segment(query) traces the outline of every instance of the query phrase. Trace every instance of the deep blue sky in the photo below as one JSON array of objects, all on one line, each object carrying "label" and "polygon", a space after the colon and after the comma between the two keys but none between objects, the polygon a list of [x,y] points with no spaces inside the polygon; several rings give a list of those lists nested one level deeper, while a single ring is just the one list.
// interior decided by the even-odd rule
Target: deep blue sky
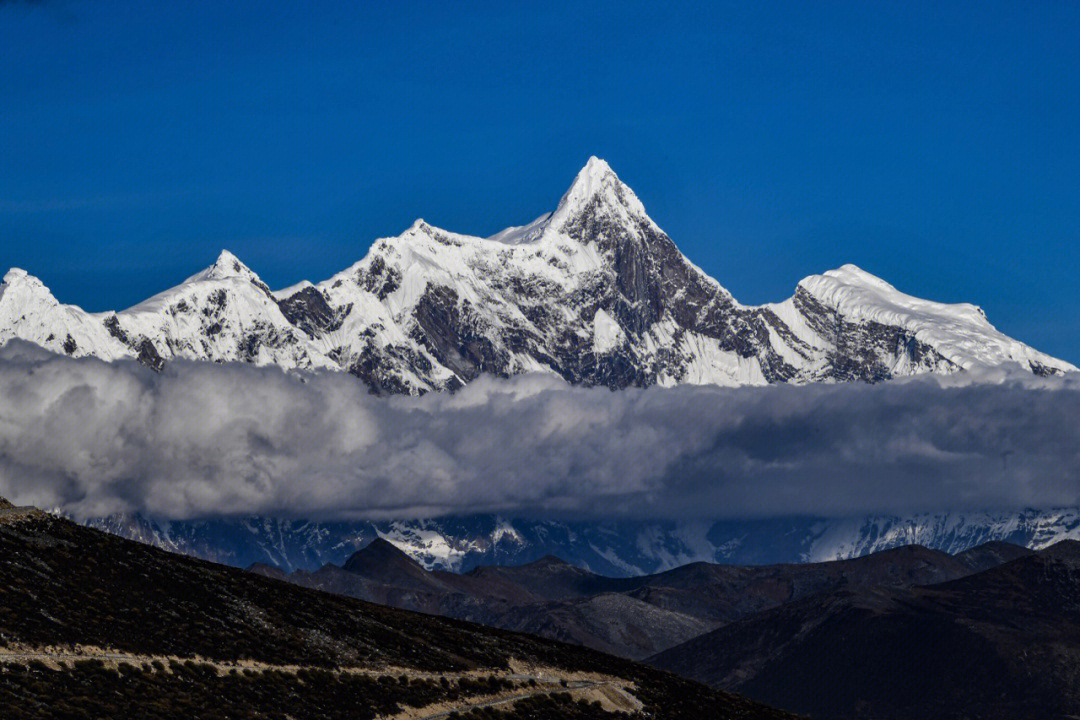
[{"label": "deep blue sky", "polygon": [[60,299],[95,310],[126,307],[211,263],[220,248],[229,247],[274,286],[324,278],[362,257],[373,238],[400,233],[418,215],[449,230],[486,235],[551,209],[590,153],[607,159],[686,254],[746,303],[784,299],[802,276],[852,261],[914,295],[981,304],[998,328],[1055,355],[1080,363],[1080,2],[752,2],[667,8],[665,3],[401,3],[0,1],[0,266],[20,266],[41,277]]}]

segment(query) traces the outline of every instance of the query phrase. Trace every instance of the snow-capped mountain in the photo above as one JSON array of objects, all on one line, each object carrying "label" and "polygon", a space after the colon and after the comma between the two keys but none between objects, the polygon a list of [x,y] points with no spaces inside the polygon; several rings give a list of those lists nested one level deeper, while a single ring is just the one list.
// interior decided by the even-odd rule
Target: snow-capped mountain
[{"label": "snow-capped mountain", "polygon": [[327,563],[342,565],[351,554],[376,538],[386,539],[427,568],[464,572],[481,565],[517,565],[552,554],[573,564],[608,576],[633,576],[659,572],[700,560],[740,565],[822,561],[856,557],[901,545],[916,544],[955,553],[991,540],[1003,540],[1039,550],[1064,539],[1080,539],[1080,510],[1065,509],[1037,511],[923,514],[905,517],[884,516],[840,519],[802,518],[684,523],[644,521],[575,522],[511,519],[488,515],[409,521],[322,523],[265,518],[165,521],[136,516],[118,516],[89,522],[94,527],[172,550],[242,567],[258,562],[289,570],[314,570]]},{"label": "snow-capped mountain", "polygon": [[1077,369],[999,333],[976,306],[942,304],[913,298],[852,265],[804,279],[789,300],[765,306],[745,306],[688,260],[646,213],[642,203],[602,160],[591,158],[553,211],[524,226],[509,228],[487,239],[457,234],[417,221],[401,236],[376,240],[365,258],[326,281],[273,292],[233,255],[224,251],[212,267],[124,312],[90,313],[58,302],[40,281],[20,270],[10,270],[0,288],[0,344],[18,337],[73,356],[135,358],[157,369],[172,358],[273,364],[286,369],[327,368],[351,372],[377,392],[413,393],[456,388],[485,372],[501,376],[533,371],[556,373],[571,383],[616,387],[697,383],[740,385],[831,380],[876,380],[924,372],[951,373],[978,365],[1017,363],[1040,375]]},{"label": "snow-capped mountain", "polygon": [[223,251],[214,265],[175,286],[123,312],[88,313],[76,307],[59,303],[39,280],[16,268],[8,272],[0,289],[0,344],[17,337],[72,356],[93,356],[107,360],[131,357],[159,370],[167,360],[178,357],[219,362],[240,361],[262,365],[273,364],[286,368],[337,367],[317,350],[312,354],[308,337],[285,317],[275,298],[258,277],[231,254]]},{"label": "snow-capped mountain", "polygon": [[[236,257],[225,251],[210,268],[127,310],[94,314],[58,302],[41,281],[15,268],[0,283],[0,345],[18,337],[70,356],[133,358],[158,370],[174,358],[350,372],[378,393],[414,393],[457,388],[483,373],[505,376],[531,371],[557,374],[571,383],[617,387],[701,383],[731,385],[884,379],[919,373],[952,373],[983,365],[1017,364],[1041,375],[1077,369],[999,333],[976,306],[942,304],[911,297],[851,264],[801,281],[789,300],[762,306],[745,306],[683,255],[606,163],[592,157],[553,211],[485,239],[452,233],[419,221],[398,237],[377,240],[363,260],[321,283],[303,282],[275,293]],[[550,553],[598,572],[616,575],[648,573],[697,560],[743,563],[833,559],[913,542],[955,551],[993,538],[1038,545],[1080,534],[1080,514],[1032,512],[1008,515],[931,515],[914,518],[807,519],[683,524],[646,522],[569,523],[477,517],[400,522],[320,523],[264,518],[170,521],[133,517],[99,519],[91,524],[164,547],[238,565],[262,562],[290,569],[340,562],[375,537],[388,538],[426,566],[462,570],[481,564],[528,562]]]}]

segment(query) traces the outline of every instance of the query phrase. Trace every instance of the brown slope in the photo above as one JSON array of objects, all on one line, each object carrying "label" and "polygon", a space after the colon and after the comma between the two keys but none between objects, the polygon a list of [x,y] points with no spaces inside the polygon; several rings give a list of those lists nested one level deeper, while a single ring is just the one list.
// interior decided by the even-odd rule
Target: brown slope
[{"label": "brown slope", "polygon": [[[960,577],[1011,552],[1008,545],[972,555],[967,561],[920,546],[905,546],[850,560],[765,566],[732,566],[698,562],[653,575],[634,578],[606,578],[549,556],[527,565],[482,567],[464,575],[427,571],[389,543],[380,540],[354,554],[344,569],[329,565],[314,573],[296,572],[288,577],[295,583],[388,605],[534,633],[635,659],[646,657],[720,625],[807,596],[851,587],[907,587]],[[611,610],[618,601],[622,611]],[[616,602],[614,593],[625,597]]]},{"label": "brown slope", "polygon": [[554,556],[548,555],[534,562],[517,566],[481,566],[464,575],[480,583],[504,583],[520,587],[537,599],[550,601],[577,598],[604,592],[616,592],[634,587],[635,579],[620,579],[605,577],[566,562]]},{"label": "brown slope", "polygon": [[714,628],[715,624],[684,614],[664,609],[626,594],[602,593],[581,598],[512,608],[497,618],[496,625],[502,628],[530,633],[591,648],[632,659],[642,659],[666,648],[702,634]]},{"label": "brown slope", "polygon": [[918,718],[975,717],[1054,718],[1080,713],[1080,543],[1061,543],[1041,553],[1027,555],[986,571],[936,585],[906,589],[855,589],[807,598],[745,618],[650,658],[654,665],[816,718]]},{"label": "brown slope", "polygon": [[969,567],[946,553],[916,545],[910,545],[879,552],[853,559],[813,563],[760,566],[733,566],[704,563],[696,563],[633,581],[641,587],[629,591],[634,597],[711,622],[730,622],[754,613],[808,596],[844,588],[871,587],[907,587],[958,578],[971,572]]},{"label": "brown slope", "polygon": [[[533,637],[385,607],[309,589],[165,551],[96,531],[35,511],[0,523],[0,645],[55,651],[58,647],[95,646],[131,654],[200,658],[225,663],[240,660],[283,666],[347,667],[377,670],[392,667],[439,673],[506,669],[511,660],[570,672],[587,671],[632,682],[648,716],[660,718],[695,718],[702,708],[714,708],[719,717],[781,717],[780,713],[625,660]],[[407,681],[377,682],[335,675],[290,676],[274,670],[244,684],[251,674],[222,676],[211,667],[187,666],[170,673],[129,667],[130,682],[113,687],[117,671],[83,664],[57,669],[31,663],[28,673],[16,670],[21,660],[0,661],[0,708],[27,710],[26,717],[102,716],[94,688],[105,687],[109,703],[123,705],[123,717],[175,717],[171,704],[218,687],[247,693],[236,716],[280,717],[282,711],[273,704],[324,685],[340,701],[343,685],[368,693],[373,686],[392,707],[394,694],[415,691],[416,685]],[[334,698],[315,696],[304,717],[339,717],[321,704]],[[123,688],[154,687],[155,709]],[[354,706],[353,717],[370,716],[370,706]],[[428,684],[424,693],[450,692],[447,687]],[[220,698],[223,703],[239,702],[232,696]],[[64,695],[39,695],[54,690]]]},{"label": "brown slope", "polygon": [[1002,541],[990,541],[958,553],[954,557],[961,563],[970,569],[972,573],[981,572],[1022,557],[1034,554],[1034,551],[1019,545]]}]

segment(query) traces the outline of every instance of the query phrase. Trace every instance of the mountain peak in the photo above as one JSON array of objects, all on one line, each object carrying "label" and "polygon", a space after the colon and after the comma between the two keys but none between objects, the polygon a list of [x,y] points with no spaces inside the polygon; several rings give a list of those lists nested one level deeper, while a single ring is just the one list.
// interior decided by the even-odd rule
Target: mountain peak
[{"label": "mountain peak", "polygon": [[895,292],[896,288],[882,279],[852,263],[848,263],[832,270],[826,271],[823,275],[840,280],[852,285],[861,285],[876,288],[887,291]]},{"label": "mountain peak", "polygon": [[623,183],[609,165],[602,159],[592,156],[576,176],[571,186],[563,196],[551,219],[551,227],[561,228],[564,223],[577,217],[595,203],[604,206],[605,210],[621,215],[648,219],[644,207],[631,189]]},{"label": "mountain peak", "polygon": [[11,285],[29,276],[25,270],[13,267],[5,275],[2,281],[4,285]]},{"label": "mountain peak", "polygon": [[3,277],[2,285],[9,287],[19,285],[23,285],[33,287],[39,287],[49,293],[49,291],[39,279],[22,269],[13,267]]},{"label": "mountain peak", "polygon": [[343,567],[347,571],[359,574],[372,579],[380,579],[400,577],[404,574],[412,574],[418,571],[423,572],[422,567],[394,544],[378,536],[370,543],[353,554],[346,562]]},{"label": "mountain peak", "polygon": [[579,171],[571,185],[562,198],[556,211],[570,204],[576,205],[590,200],[605,189],[605,184],[613,185],[621,182],[607,162],[592,155],[583,168]]},{"label": "mountain peak", "polygon": [[208,276],[212,278],[219,279],[230,277],[248,277],[255,274],[232,253],[227,250],[223,249],[215,262],[208,271]]},{"label": "mountain peak", "polygon": [[32,299],[46,301],[50,306],[59,304],[52,295],[51,291],[36,277],[19,268],[11,268],[4,276],[0,288],[0,298],[10,293],[9,298],[21,298],[20,302]]},{"label": "mountain peak", "polygon": [[403,232],[394,238],[387,238],[390,240],[400,240],[404,239],[409,240],[419,238],[435,238],[441,236],[456,236],[457,234],[442,228],[433,225],[422,218],[418,218]]},{"label": "mountain peak", "polygon": [[901,328],[915,340],[933,349],[953,368],[967,369],[977,366],[995,366],[1005,362],[1018,363],[1040,373],[1049,374],[1076,370],[1072,365],[1038,352],[1002,334],[992,326],[981,308],[967,303],[941,303],[908,295],[885,281],[850,263],[839,268],[805,278],[799,282],[799,290],[809,294],[821,306],[853,323],[870,323]]},{"label": "mountain peak", "polygon": [[223,249],[213,264],[201,272],[187,279],[185,283],[213,280],[221,280],[236,279],[249,281],[261,288],[265,288],[265,284],[261,280],[258,275],[242,262],[231,252]]},{"label": "mountain peak", "polygon": [[593,176],[602,176],[608,173],[613,173],[613,171],[608,163],[594,155],[588,159],[580,174],[587,174]]},{"label": "mountain peak", "polygon": [[839,311],[871,316],[866,318],[896,324],[902,320],[928,322],[943,326],[953,325],[957,323],[989,328],[984,312],[976,306],[967,303],[949,304],[926,300],[905,294],[889,283],[853,264],[846,264],[839,268],[804,278],[798,286]]}]

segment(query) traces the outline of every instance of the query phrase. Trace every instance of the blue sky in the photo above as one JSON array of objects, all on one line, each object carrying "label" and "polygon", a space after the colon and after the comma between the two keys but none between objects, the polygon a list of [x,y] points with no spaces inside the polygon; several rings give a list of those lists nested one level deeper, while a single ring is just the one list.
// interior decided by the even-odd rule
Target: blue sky
[{"label": "blue sky", "polygon": [[1080,3],[756,2],[669,6],[659,3],[472,3],[128,2],[0,2],[0,266],[20,266],[41,277],[61,300],[96,310],[126,307],[211,263],[221,247],[230,248],[273,286],[326,277],[362,257],[373,238],[400,233],[418,216],[455,231],[486,235],[549,211],[591,153],[607,159],[686,254],[746,303],[784,299],[803,276],[852,261],[914,295],[981,304],[997,327],[1047,352],[1080,363]]}]

